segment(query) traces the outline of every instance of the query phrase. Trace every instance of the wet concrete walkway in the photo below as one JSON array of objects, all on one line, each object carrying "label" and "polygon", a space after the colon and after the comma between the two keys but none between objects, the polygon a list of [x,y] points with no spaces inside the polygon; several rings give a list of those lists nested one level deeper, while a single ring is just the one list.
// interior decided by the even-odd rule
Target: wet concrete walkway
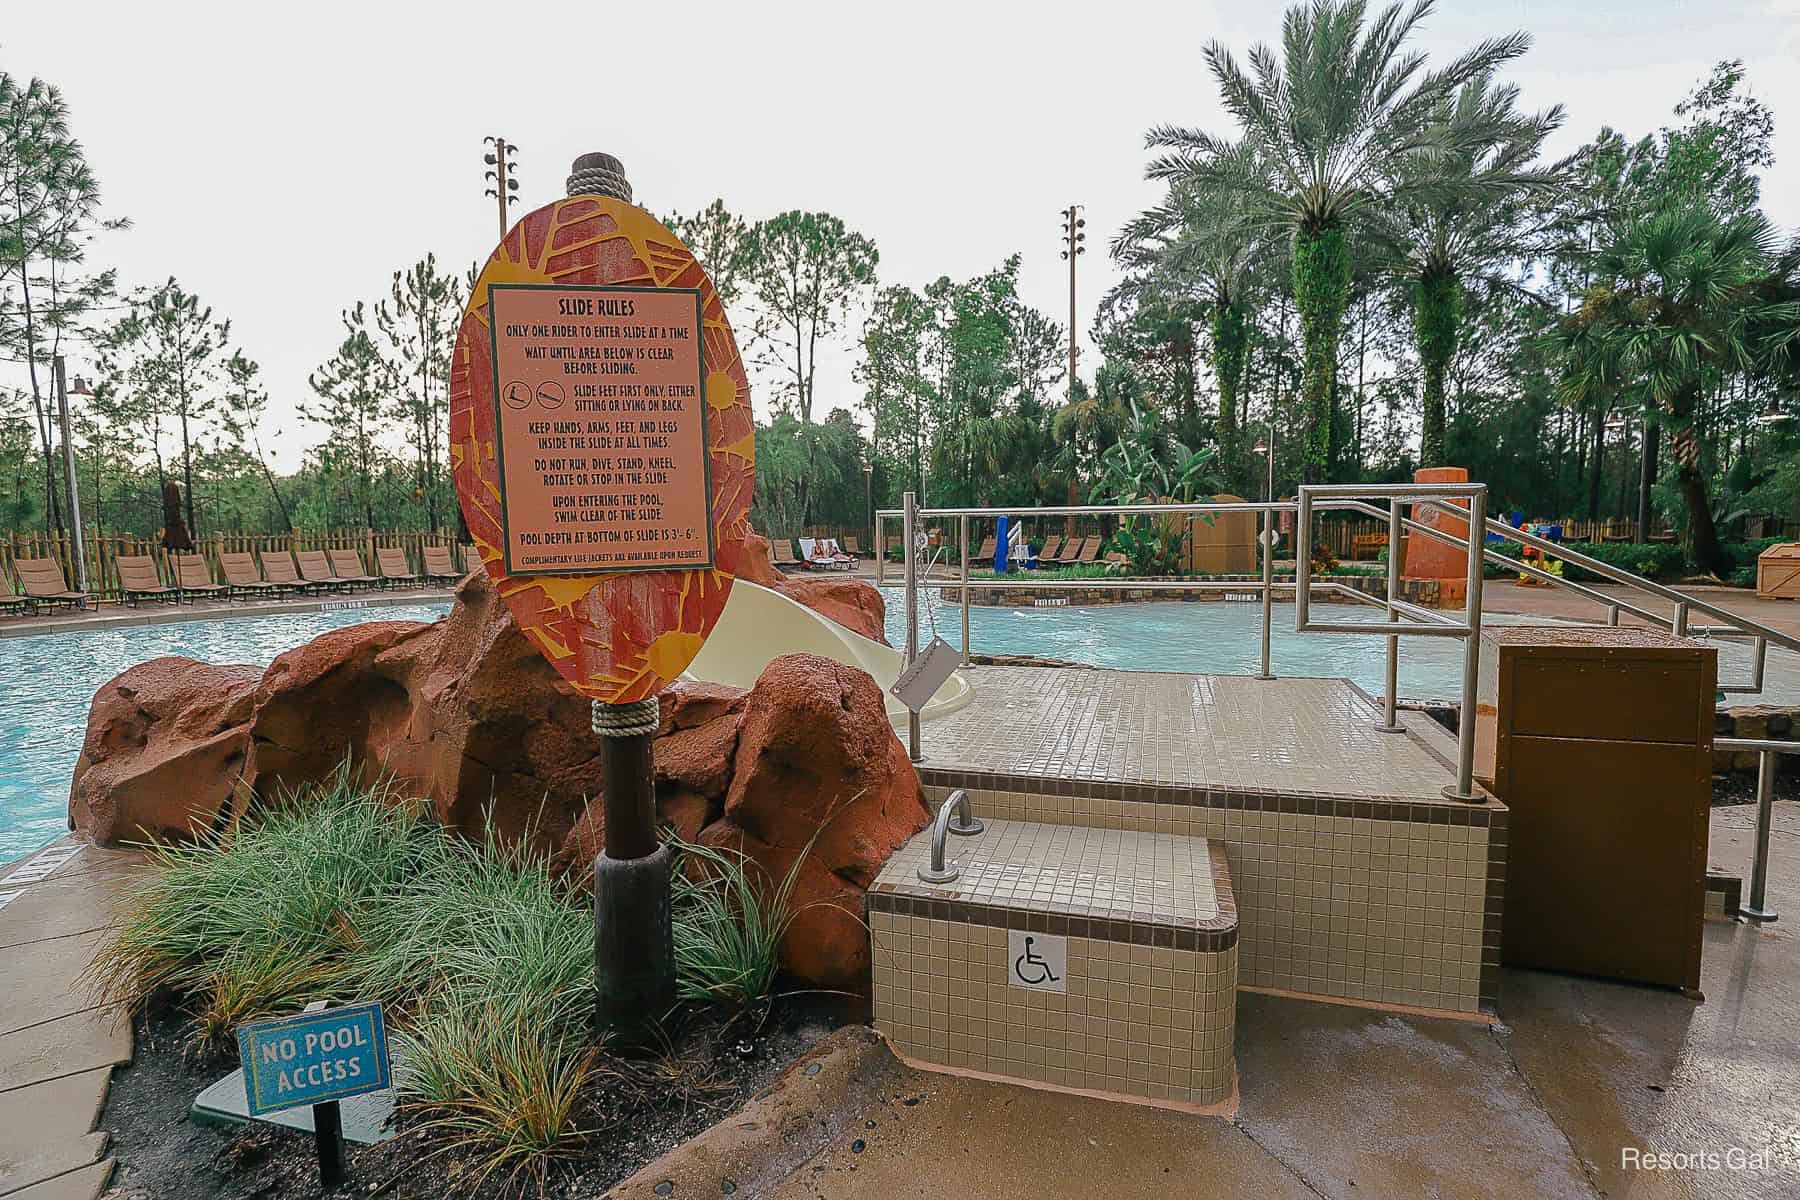
[{"label": "wet concrete walkway", "polygon": [[121,1012],[96,1005],[79,978],[109,922],[116,897],[143,873],[142,856],[134,852],[98,849],[67,838],[0,870],[0,1196],[10,1200],[94,1200],[106,1186],[114,1163],[106,1154],[108,1135],[94,1129],[113,1067],[130,1061],[133,1046],[129,1022]]},{"label": "wet concrete walkway", "polygon": [[[1748,1200],[1800,1195],[1800,804],[1783,803],[1772,844],[1770,903],[1785,919],[1761,928],[1724,921],[1706,923],[1702,1004],[1667,991],[1530,971],[1505,971],[1497,1021],[1486,1023],[1423,1018],[1253,994],[1239,996],[1237,1040],[1241,1100],[1235,1119],[1204,1118],[914,1071],[830,1146],[792,1174],[775,1194],[783,1199],[978,1196],[994,1200],[1158,1196],[1389,1198],[1444,1197]],[[1735,873],[1748,873],[1753,809],[1736,807],[1713,813],[1711,861]],[[1653,1153],[1694,1157],[1659,1167],[1640,1165]]]}]

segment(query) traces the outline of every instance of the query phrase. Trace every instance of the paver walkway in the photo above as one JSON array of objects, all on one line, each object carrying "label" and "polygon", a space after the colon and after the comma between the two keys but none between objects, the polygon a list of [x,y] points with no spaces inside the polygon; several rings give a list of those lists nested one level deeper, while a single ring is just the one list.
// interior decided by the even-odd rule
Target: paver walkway
[{"label": "paver walkway", "polygon": [[135,852],[100,849],[64,839],[17,863],[0,868],[0,1196],[10,1200],[94,1200],[110,1178],[113,1162],[106,1154],[108,1135],[94,1130],[113,1066],[129,1062],[132,1050],[130,1023],[121,1011],[97,1006],[79,979],[110,919],[115,898],[144,872],[143,857]]}]

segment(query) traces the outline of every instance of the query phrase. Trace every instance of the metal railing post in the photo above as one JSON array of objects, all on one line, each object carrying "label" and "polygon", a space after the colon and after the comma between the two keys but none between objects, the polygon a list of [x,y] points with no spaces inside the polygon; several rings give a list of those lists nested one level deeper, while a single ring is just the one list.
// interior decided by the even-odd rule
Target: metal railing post
[{"label": "metal railing post", "polygon": [[1263,510],[1262,538],[1261,651],[1261,669],[1256,678],[1263,680],[1274,680],[1271,665],[1272,594],[1274,523],[1274,509],[1266,506]]},{"label": "metal railing post", "polygon": [[1468,525],[1465,636],[1461,705],[1459,712],[1457,781],[1453,789],[1443,789],[1447,798],[1468,801],[1480,800],[1473,786],[1476,711],[1478,702],[1478,684],[1486,534],[1486,488],[1482,487],[1470,496]]},{"label": "metal railing post", "polygon": [[[906,491],[903,498],[903,519],[906,643],[905,647],[904,666],[909,668],[917,657],[918,609],[915,537],[917,530],[917,505],[915,492]],[[915,762],[922,761],[920,713],[909,709],[908,724],[909,757]]]},{"label": "metal railing post", "polygon": [[1759,752],[1758,768],[1757,821],[1749,904],[1740,906],[1740,912],[1747,920],[1758,923],[1775,922],[1779,914],[1766,908],[1766,891],[1769,845],[1771,830],[1776,754],[1766,749]]},{"label": "metal railing post", "polygon": [[1689,608],[1686,602],[1679,602],[1676,607],[1673,628],[1674,635],[1678,637],[1684,637],[1688,635],[1689,614]]},{"label": "metal railing post", "polygon": [[968,537],[969,531],[968,518],[965,514],[959,520],[959,552],[960,556],[962,660],[962,666],[970,666],[970,598]]},{"label": "metal railing post", "polygon": [[877,587],[886,584],[886,558],[885,517],[877,513],[874,520],[875,558],[875,580]]},{"label": "metal railing post", "polygon": [[[1400,539],[1402,535],[1402,507],[1398,499],[1390,500],[1389,527],[1389,547],[1387,581],[1387,622],[1393,625],[1399,618],[1395,604],[1400,589],[1401,569]],[[1397,712],[1398,666],[1400,646],[1400,636],[1391,634],[1387,639],[1386,672],[1386,687],[1384,703],[1384,721],[1376,727],[1384,732],[1402,733],[1406,730],[1399,722]]]}]

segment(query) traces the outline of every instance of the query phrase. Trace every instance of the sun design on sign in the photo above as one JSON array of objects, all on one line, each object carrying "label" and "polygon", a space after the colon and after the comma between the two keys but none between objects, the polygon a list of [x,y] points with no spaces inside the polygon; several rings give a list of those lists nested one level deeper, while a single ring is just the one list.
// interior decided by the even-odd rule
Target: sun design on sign
[{"label": "sun design on sign", "polygon": [[[748,565],[748,514],[754,486],[754,434],[747,377],[726,313],[705,271],[675,235],[643,210],[617,199],[579,195],[525,215],[508,233],[478,276],[460,327],[450,373],[450,461],[455,485],[473,541],[486,569],[524,634],[581,695],[623,704],[657,694],[690,664],[724,608],[733,580]],[[490,284],[597,285],[698,289],[700,295],[714,558],[711,569],[649,570],[618,574],[511,575],[507,574],[488,296]]]}]

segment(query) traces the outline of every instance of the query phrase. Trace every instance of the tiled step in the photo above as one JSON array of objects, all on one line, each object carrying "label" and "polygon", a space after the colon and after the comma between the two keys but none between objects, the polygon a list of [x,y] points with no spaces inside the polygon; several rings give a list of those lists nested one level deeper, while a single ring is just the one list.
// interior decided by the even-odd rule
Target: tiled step
[{"label": "tiled step", "polygon": [[1237,917],[1223,846],[1200,837],[992,819],[980,835],[951,838],[947,853],[961,874],[947,883],[926,883],[917,874],[930,858],[931,831],[919,834],[891,859],[868,894],[876,1025],[905,1057],[925,1065],[1163,1105],[1210,1108],[1229,1102],[1235,1091],[1234,1039]]}]

